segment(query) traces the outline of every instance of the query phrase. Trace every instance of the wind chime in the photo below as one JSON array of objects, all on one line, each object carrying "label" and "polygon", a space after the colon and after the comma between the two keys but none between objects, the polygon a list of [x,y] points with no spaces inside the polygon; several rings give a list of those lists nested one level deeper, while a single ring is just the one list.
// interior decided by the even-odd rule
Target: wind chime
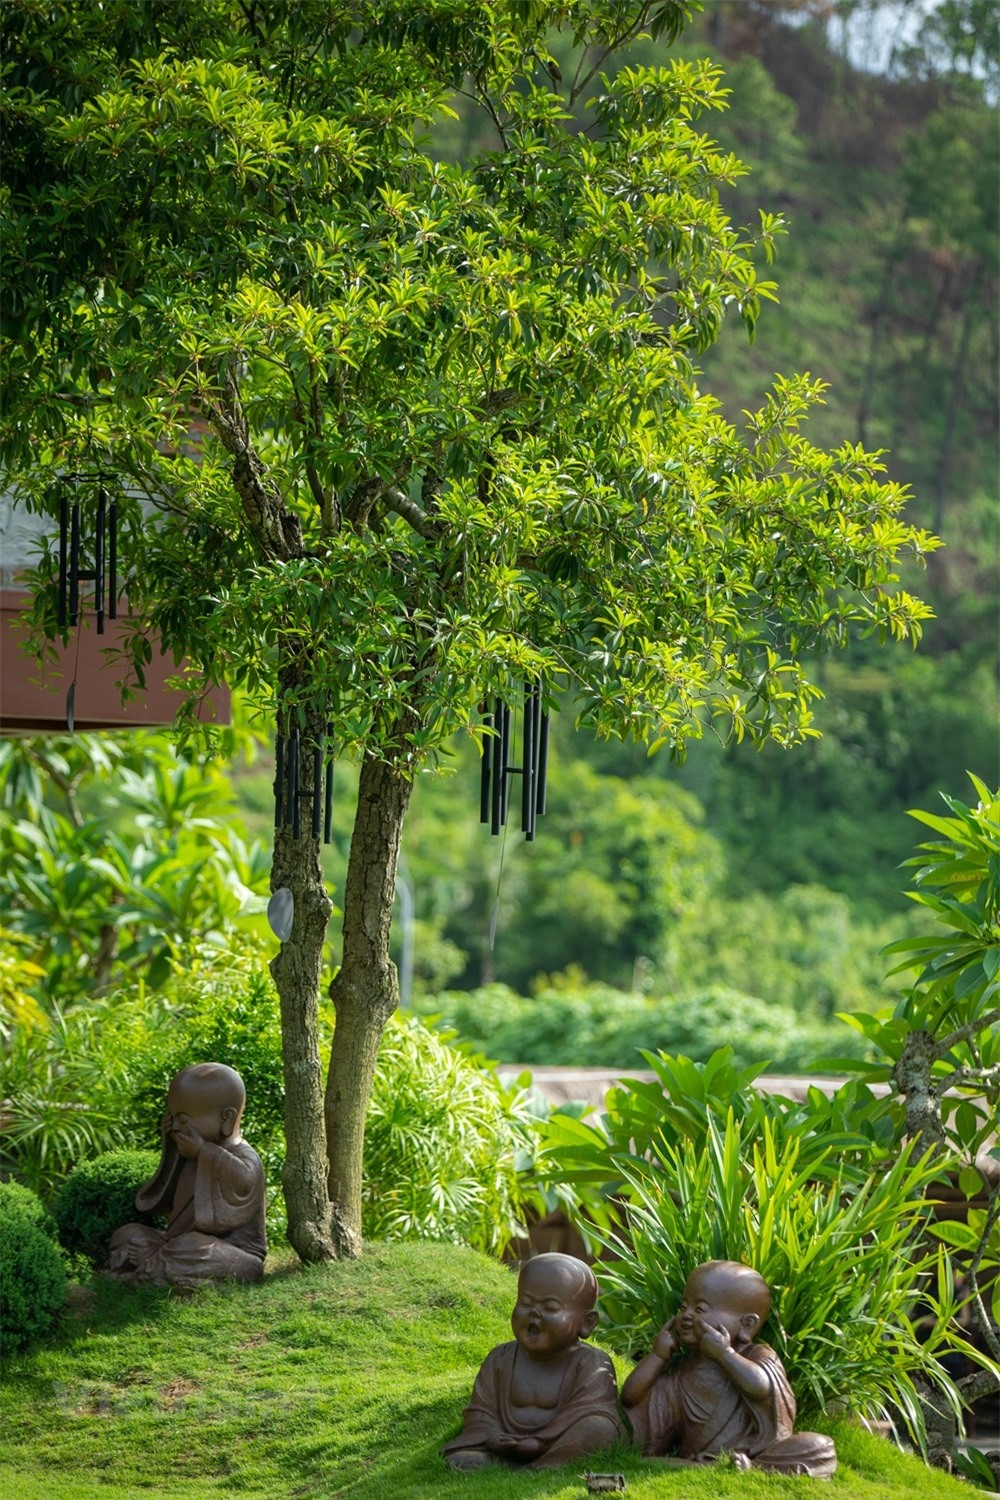
[{"label": "wind chime", "polygon": [[546,812],[549,716],[541,711],[541,690],[538,682],[525,685],[522,727],[521,765],[511,763],[512,713],[510,706],[499,699],[485,705],[485,727],[493,732],[484,736],[481,772],[480,822],[490,824],[491,835],[498,835],[506,825],[510,796],[510,777],[521,776],[521,827],[527,842],[534,841],[537,817]]},{"label": "wind chime", "polygon": [[[81,566],[84,551],[81,536],[81,503],[77,497],[71,503],[65,493],[60,497],[59,539],[58,625],[62,629],[79,624],[81,583],[92,582],[98,634],[105,634],[105,618],[117,619],[118,588],[117,583],[117,544],[118,504],[113,498],[109,504],[106,490],[102,485],[97,492],[96,513],[92,568]],[[77,474],[70,477],[76,485],[85,476]],[[104,603],[107,590],[107,611]]]},{"label": "wind chime", "polygon": [[[110,499],[102,483],[98,486],[93,541],[93,567],[83,566],[85,543],[82,536],[81,502],[78,497],[79,483],[86,478],[102,479],[108,476],[78,473],[68,476],[76,491],[72,503],[65,492],[60,496],[57,618],[60,629],[79,626],[82,614],[81,584],[92,583],[97,635],[105,634],[105,618],[116,619],[118,598],[118,500]],[[77,677],[76,668],[66,696],[66,724],[71,734],[74,730]],[[77,666],[79,659],[79,635],[77,641]]]},{"label": "wind chime", "polygon": [[[321,831],[324,844],[332,844],[332,825],[334,758],[332,743],[332,725],[327,725],[326,734],[312,744],[305,743],[297,727],[287,736],[278,736],[276,740],[274,795],[275,799],[275,829],[291,825],[295,840],[301,836],[303,798],[311,800],[311,835],[319,840]],[[312,787],[304,785],[303,760],[310,756],[312,764]]]}]

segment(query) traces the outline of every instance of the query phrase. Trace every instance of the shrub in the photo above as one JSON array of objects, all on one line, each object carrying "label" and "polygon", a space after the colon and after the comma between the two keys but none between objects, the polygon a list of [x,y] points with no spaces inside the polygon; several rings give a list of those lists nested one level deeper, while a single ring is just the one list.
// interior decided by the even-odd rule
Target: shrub
[{"label": "shrub", "polygon": [[58,1239],[56,1222],[36,1193],[15,1181],[0,1182],[0,1225],[13,1216],[31,1223],[54,1242]]},{"label": "shrub", "polygon": [[382,1040],[367,1119],[364,1157],[363,1226],[366,1237],[377,1239],[415,1238],[468,1243],[479,1250],[498,1253],[519,1229],[520,1191],[517,1165],[528,1144],[529,1125],[516,1094],[503,1088],[490,1067],[454,1048],[414,1018],[392,1020]]},{"label": "shrub", "polygon": [[584,1239],[590,1239],[594,1225],[605,1230],[621,1222],[621,1207],[629,1192],[628,1172],[641,1176],[646,1169],[663,1167],[669,1149],[686,1142],[699,1156],[708,1150],[710,1126],[724,1126],[730,1116],[739,1126],[744,1150],[763,1141],[765,1126],[779,1159],[791,1146],[818,1177],[829,1178],[833,1169],[858,1186],[893,1146],[896,1128],[890,1105],[856,1081],[845,1082],[829,1095],[813,1085],[800,1103],[754,1087],[759,1066],[736,1068],[732,1048],[724,1047],[702,1064],[682,1055],[644,1052],[641,1057],[654,1078],[622,1080],[607,1092],[603,1110],[593,1111],[579,1105],[537,1110],[537,1152],[528,1169],[526,1185],[550,1208],[558,1204],[576,1220]]},{"label": "shrub", "polygon": [[138,1212],[135,1205],[136,1192],[156,1172],[160,1158],[159,1153],[151,1150],[120,1150],[106,1153],[79,1165],[61,1186],[54,1200],[54,1213],[60,1242],[69,1253],[83,1256],[95,1266],[106,1264],[109,1240],[116,1229],[128,1222],[154,1223],[153,1219]]},{"label": "shrub", "polygon": [[18,1350],[49,1331],[65,1299],[66,1289],[66,1273],[59,1249],[34,1222],[15,1211],[5,1213],[0,1228],[0,1328],[5,1350]]},{"label": "shrub", "polygon": [[[816,1055],[836,1049],[845,1055],[842,1027],[801,1016],[790,1008],[717,985],[690,996],[653,997],[619,991],[605,985],[583,983],[574,988],[550,982],[529,1000],[501,985],[416,999],[413,1009],[424,1017],[437,1016],[471,1046],[510,1063],[628,1068],[642,1068],[641,1049],[678,1051],[703,1062],[720,1046],[732,1045],[737,1065],[766,1064],[774,1070],[811,1071]],[[852,1044],[857,1058],[867,1056],[867,1044],[860,1037]]]},{"label": "shrub", "polygon": [[52,1004],[43,1025],[18,1021],[13,1025],[0,1070],[0,1098],[4,1100],[3,1165],[23,1184],[48,1197],[78,1161],[126,1144],[127,1138],[121,1119],[121,1101],[128,1097],[129,1084],[124,1057],[109,1044],[108,1027],[114,1023],[118,1007],[115,1001],[104,999],[73,1007]]}]

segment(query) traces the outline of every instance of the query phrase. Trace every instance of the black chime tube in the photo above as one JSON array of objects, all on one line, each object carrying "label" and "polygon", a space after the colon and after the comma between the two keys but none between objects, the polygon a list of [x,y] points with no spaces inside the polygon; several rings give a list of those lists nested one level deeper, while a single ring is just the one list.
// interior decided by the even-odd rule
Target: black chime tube
[{"label": "black chime tube", "polygon": [[332,725],[327,726],[327,737],[330,742],[325,774],[324,818],[324,844],[332,844],[333,791],[334,763],[332,740]]},{"label": "black chime tube", "polygon": [[59,538],[59,573],[58,596],[58,624],[61,629],[67,626],[67,567],[69,516],[68,498],[64,495],[60,497]]},{"label": "black chime tube", "polygon": [[501,797],[501,822],[505,827],[507,818],[509,805],[509,782],[510,760],[511,730],[511,711],[509,705],[501,704],[501,711],[502,718],[501,729],[500,769]]},{"label": "black chime tube", "polygon": [[289,783],[289,793],[292,817],[293,838],[297,841],[301,836],[300,764],[300,740],[299,731],[296,727],[292,734],[290,746]]},{"label": "black chime tube", "polygon": [[540,772],[541,712],[541,691],[540,684],[536,682],[533,686],[532,694],[533,704],[533,784],[531,830],[533,838],[537,828],[539,776]]},{"label": "black chime tube", "polygon": [[527,841],[533,840],[534,834],[535,800],[536,796],[535,783],[536,739],[535,724],[536,714],[534,690],[532,685],[526,683],[524,697],[522,736],[522,808],[521,825]]},{"label": "black chime tube", "polygon": [[[491,784],[494,738],[491,732],[493,727],[493,714],[484,712],[484,734],[482,747],[481,780],[480,823],[486,823],[490,821],[492,794]],[[484,711],[487,705],[483,705]]]},{"label": "black chime tube", "polygon": [[104,582],[105,556],[105,534],[107,501],[106,494],[103,488],[98,491],[96,522],[94,585],[94,598],[96,610],[96,634],[105,634]]},{"label": "black chime tube", "polygon": [[117,533],[118,511],[117,501],[112,500],[109,509],[108,542],[108,617],[113,620],[117,618]]},{"label": "black chime tube", "polygon": [[74,501],[71,513],[71,532],[69,574],[69,623],[73,626],[77,625],[79,609],[80,539],[80,507],[78,501]]},{"label": "black chime tube", "polygon": [[547,771],[549,736],[549,714],[539,712],[539,735],[536,778],[537,782],[536,801],[536,815],[544,815],[546,811],[547,789]]},{"label": "black chime tube", "polygon": [[503,805],[503,789],[506,779],[506,769],[503,753],[501,736],[502,732],[503,712],[502,706],[498,699],[494,705],[492,720],[495,731],[492,751],[491,790],[491,835],[498,835],[501,829]]},{"label": "black chime tube", "polygon": [[284,772],[285,738],[279,735],[276,739],[276,760],[274,790],[275,800],[275,828],[276,830],[282,825],[282,810],[284,786]]},{"label": "black chime tube", "polygon": [[317,742],[313,747],[312,788],[312,816],[311,833],[313,838],[319,840],[321,827],[321,797],[323,752],[321,743]]}]

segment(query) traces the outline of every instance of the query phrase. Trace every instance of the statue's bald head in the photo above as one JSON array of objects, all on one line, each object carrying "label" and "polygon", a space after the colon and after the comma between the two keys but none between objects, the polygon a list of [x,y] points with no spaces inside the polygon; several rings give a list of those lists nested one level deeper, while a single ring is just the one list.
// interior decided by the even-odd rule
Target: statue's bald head
[{"label": "statue's bald head", "polygon": [[234,1069],[225,1064],[213,1063],[203,1063],[188,1066],[177,1073],[170,1086],[196,1093],[206,1101],[221,1108],[234,1107],[241,1112],[246,1102],[246,1090],[242,1078]]},{"label": "statue's bald head", "polygon": [[558,1252],[549,1252],[532,1257],[523,1263],[520,1272],[520,1280],[528,1279],[536,1284],[546,1284],[559,1289],[560,1294],[585,1312],[594,1308],[598,1295],[598,1286],[596,1278],[590,1266],[576,1257]]},{"label": "statue's bald head", "polygon": [[189,1117],[213,1122],[201,1131],[207,1138],[217,1140],[237,1136],[246,1098],[246,1090],[242,1079],[236,1071],[227,1065],[218,1063],[202,1063],[185,1067],[172,1078],[168,1092],[168,1106],[176,1118]]}]

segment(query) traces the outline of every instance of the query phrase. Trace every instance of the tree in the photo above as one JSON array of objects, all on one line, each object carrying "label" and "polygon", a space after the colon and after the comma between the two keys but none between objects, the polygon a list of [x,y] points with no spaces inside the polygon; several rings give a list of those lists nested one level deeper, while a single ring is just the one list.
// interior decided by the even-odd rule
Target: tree
[{"label": "tree", "polygon": [[[860,447],[819,452],[798,430],[824,386],[806,375],[781,380],[738,434],[699,388],[694,363],[732,309],[752,333],[772,284],[758,277],[754,256],[770,257],[781,222],[763,213],[755,232],[735,230],[720,207],[717,190],[744,170],[693,128],[699,114],[724,102],[719,70],[705,62],[607,71],[617,50],[645,31],[668,45],[691,16],[696,0],[577,0],[569,5],[337,0],[78,5],[15,0],[2,9],[6,82],[5,395],[1,455],[19,503],[55,515],[62,474],[111,469],[119,478],[132,624],[125,653],[140,678],[153,633],[189,665],[189,701],[221,678],[242,687],[278,725],[312,746],[330,723],[340,751],[360,760],[358,801],[345,888],[341,963],[332,987],[337,1030],[324,1097],[316,1027],[321,950],[331,908],[311,830],[277,829],[271,885],[292,890],[295,927],[272,964],[283,1015],[289,1238],[305,1259],[359,1250],[362,1132],[379,1036],[398,999],[388,942],[397,855],[414,772],[460,730],[483,741],[482,700],[538,684],[546,707],[568,688],[596,732],[682,747],[709,722],[735,737],[792,744],[812,734],[810,656],[864,628],[915,640],[926,608],[895,586],[898,557],[936,544],[898,519],[905,494]],[[429,132],[461,93],[489,120],[495,146],[463,166],[436,161]],[[38,636],[57,632],[52,547],[33,577]],[[573,34],[572,68],[557,65],[547,41],[555,26]]]}]

